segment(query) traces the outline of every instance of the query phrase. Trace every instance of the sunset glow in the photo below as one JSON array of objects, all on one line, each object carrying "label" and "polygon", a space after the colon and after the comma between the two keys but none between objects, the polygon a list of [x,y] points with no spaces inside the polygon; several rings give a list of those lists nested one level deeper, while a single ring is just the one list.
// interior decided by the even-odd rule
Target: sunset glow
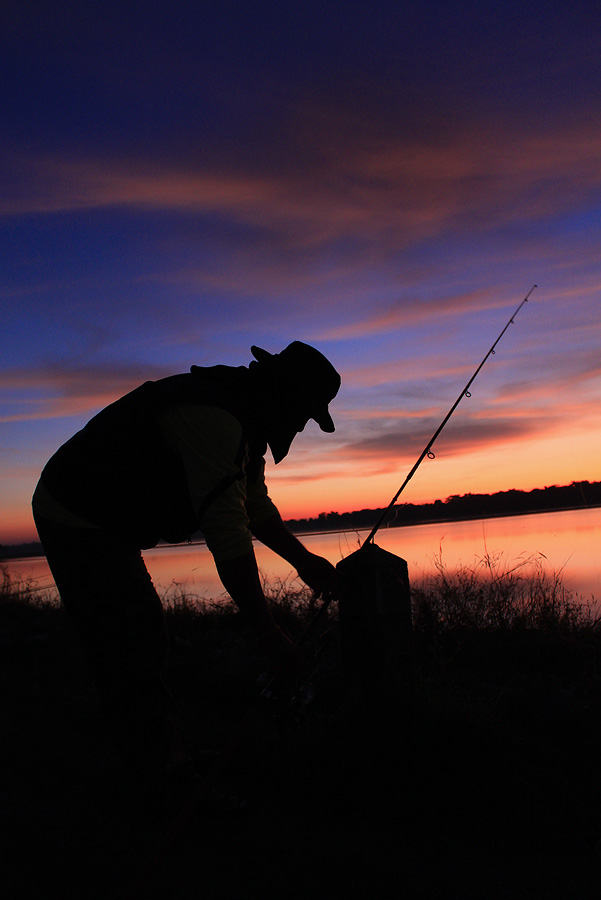
[{"label": "sunset glow", "polygon": [[532,285],[538,285],[462,402],[401,499],[413,504],[470,492],[491,492],[601,479],[601,157],[598,24],[586,7],[564,5],[552,16],[506,2],[488,13],[480,3],[414,5],[375,3],[338,7],[311,3],[285,10],[267,3],[210,9],[176,2],[156,9],[144,27],[127,8],[96,16],[94,2],[73,16],[58,3],[53,19],[38,20],[32,6],[14,11],[2,29],[8,77],[4,82],[0,220],[2,232],[0,402],[0,544],[35,539],[29,500],[46,459],[100,408],[142,382],[205,364],[248,365],[251,343],[276,353],[295,338],[312,343],[329,357],[342,374],[342,389],[331,407],[337,432],[326,436],[311,422],[280,466],[268,466],[268,488],[285,519],[386,505],[485,354]]}]

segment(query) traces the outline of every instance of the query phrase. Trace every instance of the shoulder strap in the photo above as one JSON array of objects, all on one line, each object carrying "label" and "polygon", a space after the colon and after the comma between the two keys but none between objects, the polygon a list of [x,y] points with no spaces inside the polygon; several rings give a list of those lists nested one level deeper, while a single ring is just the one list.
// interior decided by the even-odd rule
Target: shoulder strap
[{"label": "shoulder strap", "polygon": [[249,371],[244,367],[231,367],[220,365],[212,367],[192,366],[190,373],[181,374],[148,383],[153,409],[158,409],[167,404],[175,402],[195,402],[219,407],[234,416],[242,425],[242,434],[235,461],[237,471],[223,477],[205,497],[198,510],[199,519],[217,497],[235,482],[249,476],[252,480],[257,477],[267,444],[258,437],[256,417],[248,382]]},{"label": "shoulder strap", "polygon": [[204,498],[197,511],[198,519],[201,520],[203,515],[212,503],[219,495],[225,491],[237,480],[242,480],[245,476],[244,460],[247,450],[247,441],[244,432],[243,432],[235,461],[237,468],[236,472],[226,475],[212,488]]}]

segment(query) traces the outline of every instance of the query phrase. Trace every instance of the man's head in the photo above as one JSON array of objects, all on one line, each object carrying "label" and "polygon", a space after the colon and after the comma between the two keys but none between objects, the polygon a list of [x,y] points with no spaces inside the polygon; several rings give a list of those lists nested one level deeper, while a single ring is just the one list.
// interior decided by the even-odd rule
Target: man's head
[{"label": "man's head", "polygon": [[314,419],[323,432],[334,432],[335,427],[327,406],[338,392],[341,381],[340,376],[332,364],[316,348],[296,340],[278,354],[272,354],[255,346],[250,347],[256,362],[250,363],[250,370],[255,372],[271,394],[273,406],[269,417],[267,439],[276,464],[285,457],[296,434],[302,431],[309,419]]}]

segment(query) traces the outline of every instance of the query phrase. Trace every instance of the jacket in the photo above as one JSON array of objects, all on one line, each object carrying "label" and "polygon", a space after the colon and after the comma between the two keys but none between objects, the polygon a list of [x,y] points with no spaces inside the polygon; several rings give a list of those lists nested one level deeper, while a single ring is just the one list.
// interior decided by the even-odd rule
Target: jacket
[{"label": "jacket", "polygon": [[[105,408],[58,450],[45,466],[40,479],[48,493],[70,512],[93,524],[121,534],[142,549],[153,547],[162,539],[170,543],[183,542],[202,526],[205,515],[216,499],[236,481],[262,481],[266,444],[259,432],[253,400],[250,373],[246,367],[217,366],[208,368],[193,366],[190,372],[147,382]],[[203,407],[216,407],[235,419],[241,427],[239,443],[227,472],[216,479],[203,497],[194,496],[190,488],[190,463],[186,464],[177,443],[170,439],[164,424],[165,415],[179,406],[193,413]],[[202,468],[204,461],[199,457],[194,463]]]}]

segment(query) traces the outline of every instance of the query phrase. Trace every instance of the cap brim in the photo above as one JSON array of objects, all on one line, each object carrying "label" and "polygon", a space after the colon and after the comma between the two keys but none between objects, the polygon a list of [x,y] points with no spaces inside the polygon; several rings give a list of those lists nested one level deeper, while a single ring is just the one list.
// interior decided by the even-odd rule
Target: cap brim
[{"label": "cap brim", "polygon": [[333,433],[335,430],[335,426],[332,418],[327,409],[326,410],[317,415],[313,415],[312,417],[317,423],[322,431],[328,433]]},{"label": "cap brim", "polygon": [[252,354],[258,362],[267,362],[273,359],[274,355],[263,349],[256,346],[257,345],[251,345],[251,352]]}]

